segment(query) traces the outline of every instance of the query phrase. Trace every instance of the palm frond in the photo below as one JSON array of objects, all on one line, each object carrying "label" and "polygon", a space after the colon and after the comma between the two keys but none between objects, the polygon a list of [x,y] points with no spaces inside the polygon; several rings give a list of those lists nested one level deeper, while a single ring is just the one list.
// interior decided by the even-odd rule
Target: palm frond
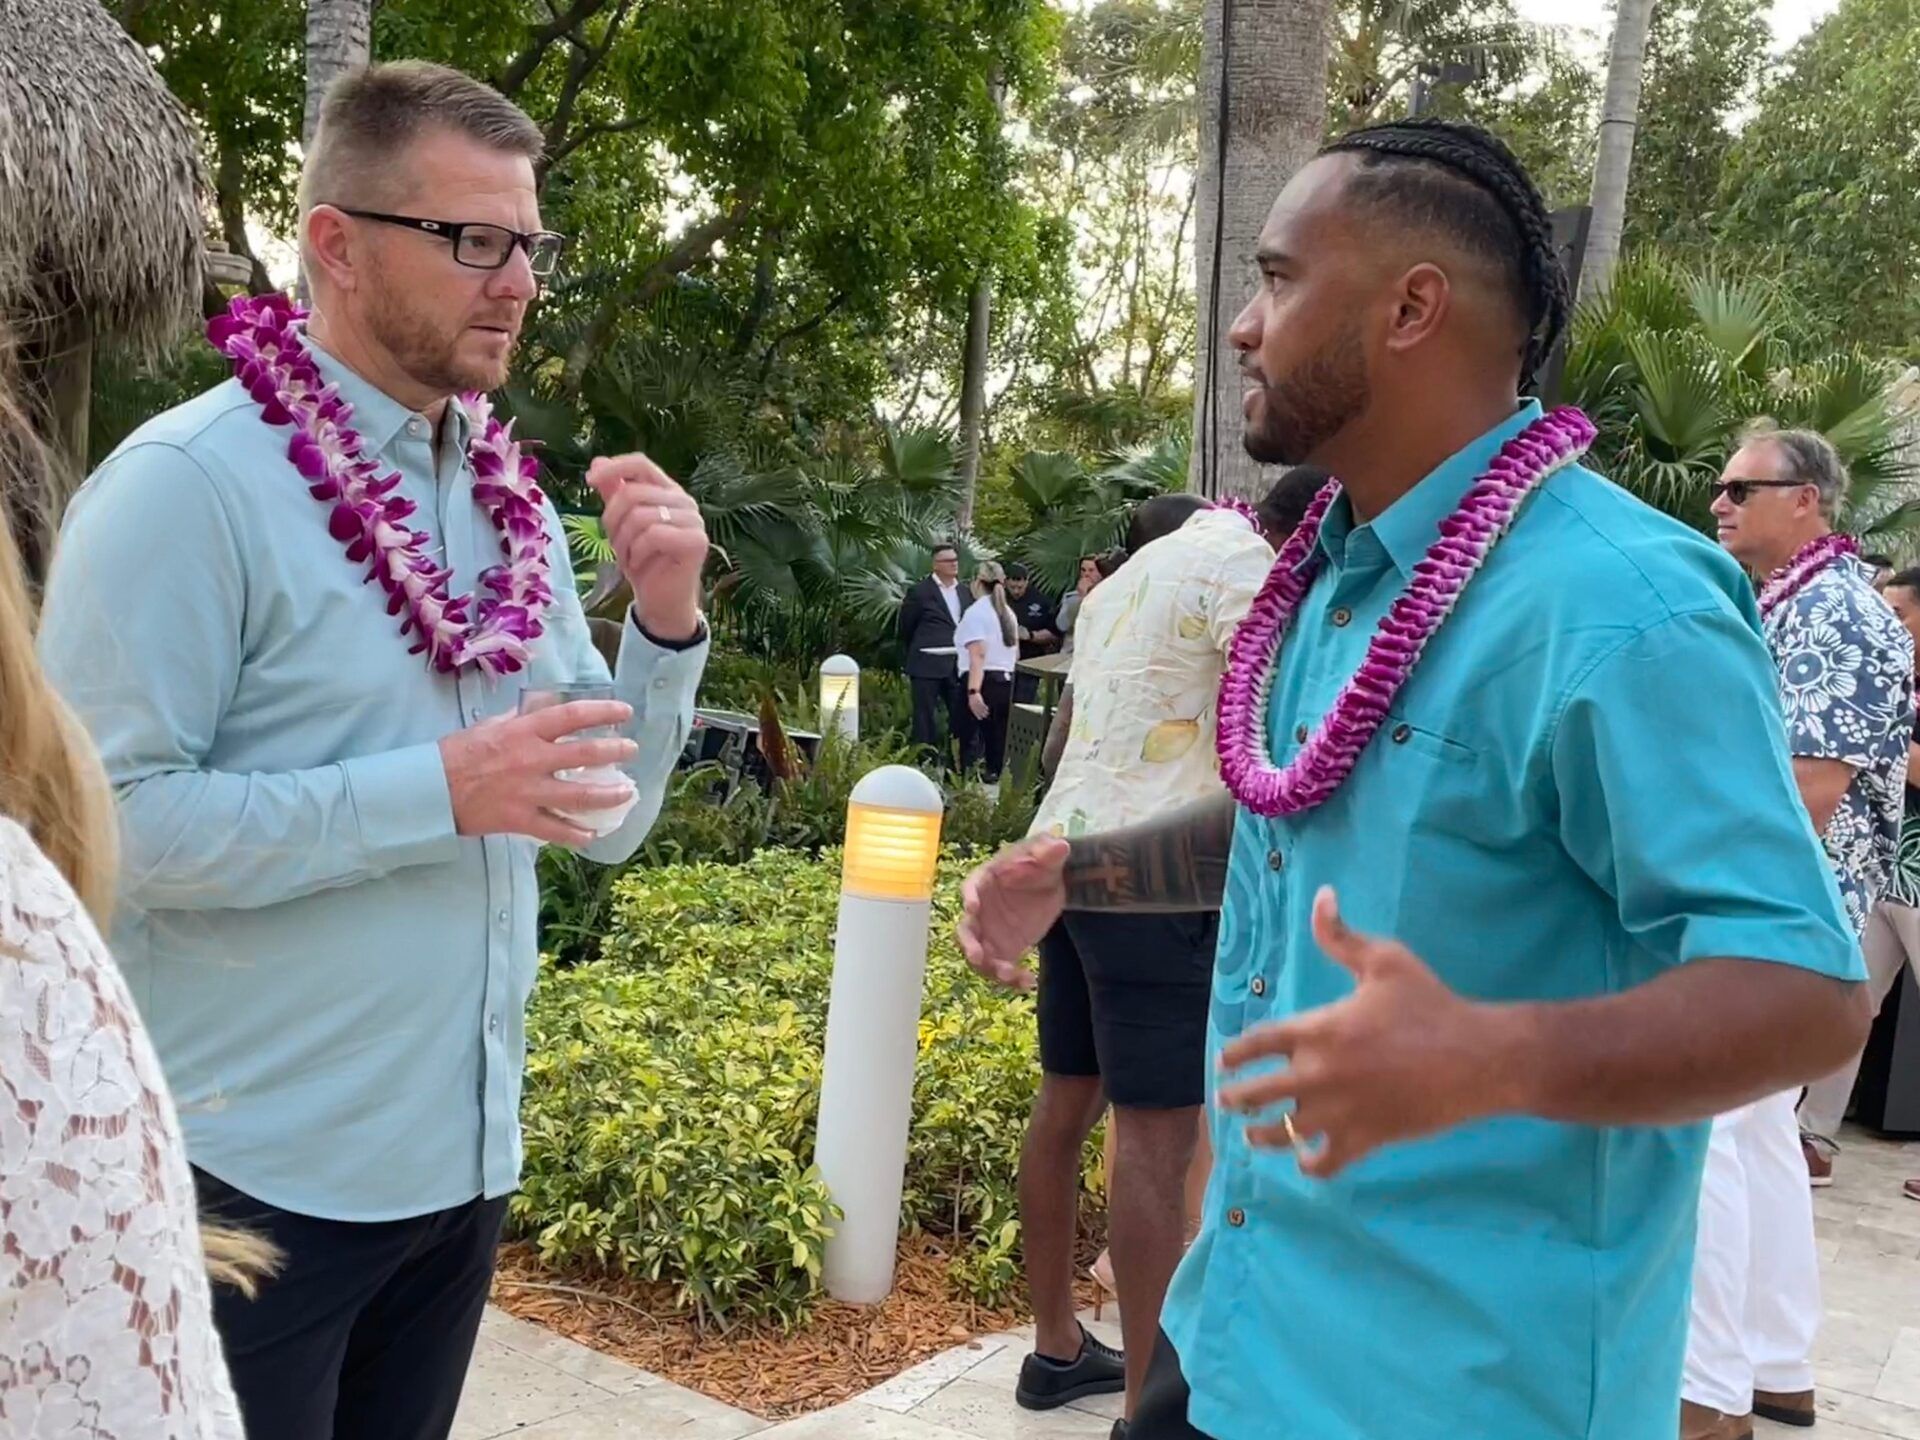
[{"label": "palm frond", "polygon": [[1077,459],[1061,452],[1028,451],[1011,467],[1010,484],[1013,493],[1038,517],[1069,503],[1086,490],[1086,477]]},{"label": "palm frond", "polygon": [[1764,370],[1767,340],[1775,326],[1779,309],[1776,293],[1758,281],[1733,279],[1710,270],[1685,279],[1685,288],[1700,332],[1731,368],[1745,368],[1756,363]]}]

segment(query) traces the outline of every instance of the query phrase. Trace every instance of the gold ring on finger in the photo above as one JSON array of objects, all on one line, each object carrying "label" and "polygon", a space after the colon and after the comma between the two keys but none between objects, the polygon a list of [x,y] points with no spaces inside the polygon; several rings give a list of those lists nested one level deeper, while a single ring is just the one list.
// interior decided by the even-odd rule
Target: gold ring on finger
[{"label": "gold ring on finger", "polygon": [[660,523],[670,525],[674,523],[673,511],[667,506],[663,504],[658,507]]}]

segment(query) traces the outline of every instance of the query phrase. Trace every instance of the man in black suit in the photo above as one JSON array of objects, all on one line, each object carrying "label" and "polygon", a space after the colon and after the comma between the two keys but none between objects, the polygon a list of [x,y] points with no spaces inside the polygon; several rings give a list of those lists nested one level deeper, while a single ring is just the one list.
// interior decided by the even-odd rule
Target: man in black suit
[{"label": "man in black suit", "polygon": [[962,700],[954,648],[954,630],[966,603],[958,584],[959,558],[952,545],[938,545],[932,551],[932,574],[908,589],[900,611],[899,632],[904,649],[903,668],[910,681],[913,708],[911,736],[916,743],[939,749],[942,745],[941,727],[943,718],[950,734],[953,729],[953,709]]}]

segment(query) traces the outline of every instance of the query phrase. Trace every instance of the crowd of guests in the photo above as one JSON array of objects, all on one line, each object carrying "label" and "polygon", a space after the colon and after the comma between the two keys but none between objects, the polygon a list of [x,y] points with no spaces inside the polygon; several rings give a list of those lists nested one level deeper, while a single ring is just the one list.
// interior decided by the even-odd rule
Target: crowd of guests
[{"label": "crowd of guests", "polygon": [[[1124,1440],[1264,1440],[1269,1434],[1624,1440],[1746,1440],[1757,1415],[1809,1425],[1819,1297],[1808,1190],[1827,1181],[1870,1015],[1911,957],[1920,910],[1914,698],[1920,571],[1868,567],[1835,531],[1848,477],[1820,435],[1756,427],[1713,488],[1718,548],[1578,464],[1590,426],[1523,396],[1570,307],[1540,193],[1498,140],[1467,126],[1413,121],[1342,136],[1287,184],[1259,244],[1260,287],[1231,332],[1246,378],[1246,449],[1283,477],[1252,507],[1165,495],[1132,516],[1125,558],[1090,556],[1058,604],[1017,571],[940,548],[899,614],[917,738],[997,776],[1021,657],[1073,650],[1035,832],[968,878],[960,944],[982,976],[1037,991],[1042,1078],[1021,1163],[1020,1206],[1037,1332],[1015,1392],[1032,1409],[1124,1392]],[[588,474],[632,602],[611,670],[590,639],[555,515],[484,406],[561,239],[538,228],[539,129],[496,92],[447,68],[408,62],[353,74],[328,93],[298,196],[312,314],[246,299],[211,330],[239,377],[151,420],[99,466],[66,516],[37,631],[16,556],[0,546],[0,1430],[48,1440],[442,1440],[451,1431],[519,1164],[524,1005],[535,978],[539,843],[618,863],[645,836],[687,732],[709,637],[699,606],[708,539],[692,498],[641,455],[596,459]],[[1120,1300],[1125,1348],[1102,1345],[1073,1316],[1079,1153],[1105,1112],[1114,1144],[1107,1286]],[[0,466],[24,494],[50,460],[0,393]],[[584,680],[618,698],[523,705]],[[620,785],[559,780],[608,765]]]},{"label": "crowd of guests", "polygon": [[1019,563],[980,562],[970,583],[961,585],[959,551],[948,543],[932,548],[930,574],[907,589],[898,615],[898,633],[912,700],[911,739],[949,758],[962,772],[977,773],[990,783],[998,781],[1003,769],[1013,705],[1035,701],[1040,678],[1017,669],[1018,661],[1071,651],[1081,603],[1125,555],[1119,550],[1081,558],[1074,588],[1056,602]]}]

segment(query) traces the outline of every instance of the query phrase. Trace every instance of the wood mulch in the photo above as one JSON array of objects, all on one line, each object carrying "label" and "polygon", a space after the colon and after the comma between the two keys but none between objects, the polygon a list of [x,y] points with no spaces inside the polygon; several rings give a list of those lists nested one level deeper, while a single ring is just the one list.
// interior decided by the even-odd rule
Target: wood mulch
[{"label": "wood mulch", "polygon": [[[937,1236],[903,1236],[894,1293],[878,1307],[859,1307],[823,1299],[806,1326],[789,1334],[767,1324],[704,1328],[672,1305],[672,1289],[613,1276],[556,1272],[540,1264],[530,1245],[515,1243],[501,1249],[493,1292],[494,1303],[516,1316],[768,1420],[786,1419],[849,1400],[923,1360],[980,1336],[1014,1329],[1031,1319],[1022,1306],[988,1309],[955,1294],[946,1274],[950,1252]],[[1093,1303],[1092,1282],[1081,1279],[1077,1297],[1082,1306]],[[1083,1276],[1093,1253],[1089,1248],[1077,1272]]]}]

